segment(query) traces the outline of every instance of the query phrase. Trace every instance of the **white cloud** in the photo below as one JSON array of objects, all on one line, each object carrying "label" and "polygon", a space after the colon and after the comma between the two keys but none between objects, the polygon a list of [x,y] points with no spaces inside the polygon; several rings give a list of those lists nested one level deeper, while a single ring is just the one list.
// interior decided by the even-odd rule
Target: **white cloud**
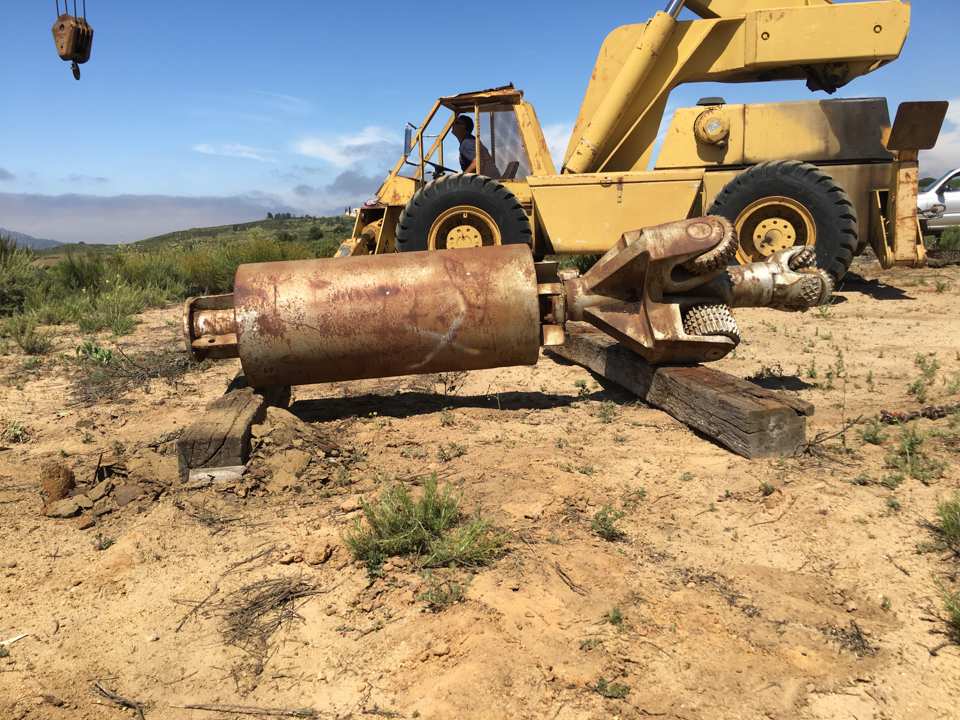
[{"label": "white cloud", "polygon": [[236,158],[252,160],[263,162],[274,162],[269,156],[271,151],[240,144],[219,144],[219,145],[203,143],[192,146],[193,151],[206,155]]},{"label": "white cloud", "polygon": [[951,101],[944,126],[935,149],[921,153],[921,168],[924,175],[934,176],[938,177],[946,172],[960,167],[960,97]]},{"label": "white cloud", "polygon": [[348,168],[329,181],[323,181],[314,185],[303,183],[296,185],[284,198],[288,204],[302,208],[311,214],[324,216],[339,214],[346,208],[359,206],[371,198],[382,181],[385,174],[368,175]]},{"label": "white cloud", "polygon": [[348,168],[368,159],[377,158],[389,152],[395,151],[399,154],[399,143],[394,134],[379,126],[368,126],[357,133],[331,137],[309,136],[303,138],[294,144],[294,151],[301,155],[325,161],[339,168]]},{"label": "white cloud", "polygon": [[254,90],[254,94],[261,97],[266,105],[272,110],[293,114],[303,114],[309,112],[312,106],[310,102],[303,98],[286,94],[267,91]]},{"label": "white cloud", "polygon": [[544,126],[542,129],[545,140],[558,172],[560,171],[563,160],[566,150],[573,128],[573,123],[554,123]]}]

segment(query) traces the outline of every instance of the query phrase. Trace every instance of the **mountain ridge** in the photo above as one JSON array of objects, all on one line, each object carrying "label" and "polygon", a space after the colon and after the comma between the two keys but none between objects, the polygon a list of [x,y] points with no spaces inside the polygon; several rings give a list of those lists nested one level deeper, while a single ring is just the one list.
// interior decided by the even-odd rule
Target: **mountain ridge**
[{"label": "mountain ridge", "polygon": [[13,240],[19,246],[28,248],[34,250],[45,250],[61,246],[64,243],[54,240],[34,237],[24,233],[0,227],[0,237],[7,237]]}]

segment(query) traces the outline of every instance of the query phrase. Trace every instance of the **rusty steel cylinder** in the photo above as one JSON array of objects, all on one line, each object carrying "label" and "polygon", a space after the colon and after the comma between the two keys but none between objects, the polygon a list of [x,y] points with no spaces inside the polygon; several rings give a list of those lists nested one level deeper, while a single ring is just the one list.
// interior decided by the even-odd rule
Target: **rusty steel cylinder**
[{"label": "rusty steel cylinder", "polygon": [[[242,265],[237,272],[233,298],[237,349],[246,377],[254,387],[295,385],[453,371],[536,364],[539,355],[540,327],[536,272],[530,249],[524,245]],[[228,331],[219,312],[213,323],[218,334]]]}]

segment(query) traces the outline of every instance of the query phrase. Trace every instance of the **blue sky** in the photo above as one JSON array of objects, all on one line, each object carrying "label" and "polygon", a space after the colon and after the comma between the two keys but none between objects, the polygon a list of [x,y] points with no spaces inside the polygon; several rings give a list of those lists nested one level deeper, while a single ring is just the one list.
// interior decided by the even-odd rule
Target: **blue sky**
[{"label": "blue sky", "polygon": [[[78,84],[55,54],[50,32],[55,4],[44,0],[4,0],[0,31],[0,86],[4,99],[0,133],[0,227],[65,241],[128,241],[179,227],[248,220],[276,208],[327,214],[364,200],[397,157],[404,122],[418,122],[438,95],[514,82],[535,106],[552,146],[563,148],[604,35],[620,24],[641,22],[665,4],[665,0],[610,0],[601,3],[488,1],[477,16],[469,3],[399,2],[328,3],[287,0],[166,0],[154,3],[125,0],[87,0],[88,14],[96,30],[93,56]],[[838,97],[887,95],[893,106],[905,99],[960,99],[960,84],[953,60],[960,10],[957,0],[915,0],[912,35],[900,60],[844,88]],[[721,94],[731,103],[817,98],[796,82],[757,85],[687,86],[674,91],[671,106],[692,104],[700,96]],[[923,159],[927,174],[960,164],[960,101],[937,151]],[[471,36],[480,38],[481,53],[472,50]]]}]

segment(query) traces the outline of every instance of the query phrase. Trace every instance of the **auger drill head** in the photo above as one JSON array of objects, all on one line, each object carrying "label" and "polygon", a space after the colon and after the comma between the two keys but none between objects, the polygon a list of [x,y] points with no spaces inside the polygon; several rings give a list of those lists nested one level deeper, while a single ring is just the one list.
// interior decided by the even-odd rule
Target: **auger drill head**
[{"label": "auger drill head", "polygon": [[795,247],[773,254],[767,261],[729,268],[727,272],[729,283],[729,304],[733,307],[763,306],[790,311],[804,310],[829,303],[835,287],[832,275],[817,267],[815,250],[809,247]]},{"label": "auger drill head", "polygon": [[767,307],[784,310],[802,310],[828,302],[834,289],[831,276],[816,267],[816,255],[811,248],[798,247],[777,253],[765,261],[732,267],[738,243],[734,227],[723,217],[696,218],[629,233],[590,270],[580,278],[568,277],[565,284],[568,319],[588,321],[654,363],[683,363],[716,360],[732,351],[741,339],[731,307]]}]

